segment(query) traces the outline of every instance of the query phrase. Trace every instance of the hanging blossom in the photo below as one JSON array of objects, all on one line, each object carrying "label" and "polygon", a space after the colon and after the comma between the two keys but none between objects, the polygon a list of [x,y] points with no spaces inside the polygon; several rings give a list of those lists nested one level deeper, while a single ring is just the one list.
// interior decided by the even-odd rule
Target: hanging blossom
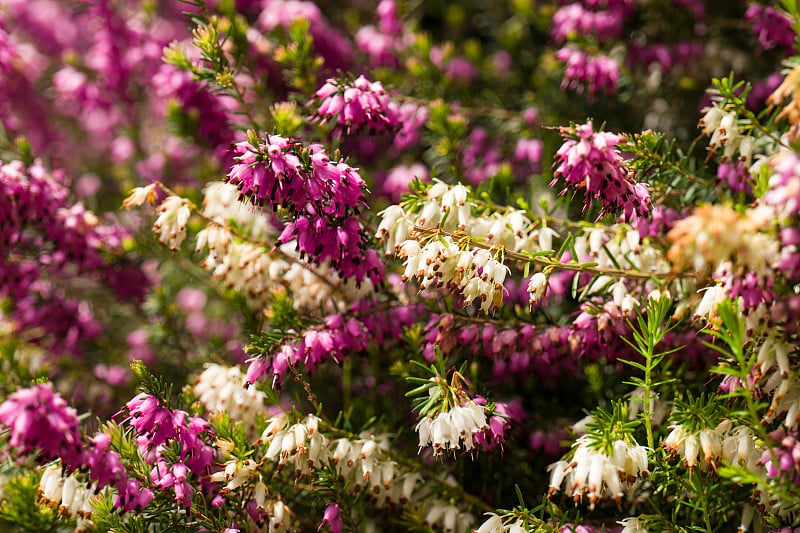
[{"label": "hanging blossom", "polygon": [[294,308],[313,315],[320,310],[331,313],[345,311],[351,303],[372,294],[372,284],[368,279],[359,285],[353,278],[343,279],[335,272],[331,271],[329,262],[316,265],[307,264],[300,259],[296,241],[279,246],[280,256],[267,250],[257,243],[274,239],[277,234],[269,219],[249,205],[238,200],[238,190],[233,184],[214,182],[205,187],[202,214],[215,222],[198,232],[196,250],[208,252],[202,264],[213,276],[227,287],[242,293],[251,309],[260,310],[266,308],[273,290],[279,287],[288,287],[292,297]]},{"label": "hanging blossom", "polygon": [[372,342],[382,345],[393,340],[401,339],[405,328],[414,323],[422,311],[422,305],[398,306],[383,310],[375,310],[370,302],[361,302],[353,305],[347,313],[336,313],[325,317],[322,324],[301,332],[289,331],[293,335],[273,353],[265,357],[261,356],[250,358],[245,380],[246,386],[251,386],[270,372],[273,388],[282,381],[290,367],[302,363],[308,370],[312,370],[322,363],[331,360],[339,364],[346,357],[364,352]]},{"label": "hanging blossom", "polygon": [[39,450],[40,457],[45,461],[59,459],[71,469],[77,469],[83,462],[83,452],[82,439],[76,411],[58,394],[52,390],[52,383],[37,384],[30,388],[18,390],[9,396],[7,400],[0,405],[0,423],[10,430],[9,446],[17,449],[20,454],[27,455]]},{"label": "hanging blossom", "polygon": [[566,140],[554,157],[554,179],[550,186],[554,186],[560,178],[566,182],[564,193],[569,189],[574,193],[580,190],[584,192],[587,204],[585,208],[595,201],[599,201],[601,205],[600,215],[622,213],[623,219],[632,222],[649,215],[651,204],[651,199],[646,184],[635,182],[616,146],[623,140],[623,136],[607,132],[594,132],[592,121],[574,128],[561,128],[561,134]]},{"label": "hanging blossom", "polygon": [[94,509],[92,505],[92,501],[98,492],[97,488],[83,481],[73,473],[65,476],[59,463],[55,462],[48,466],[42,474],[37,491],[37,499],[41,504],[57,508],[59,516],[76,518],[76,531],[85,531],[90,524]]},{"label": "hanging blossom", "polygon": [[624,20],[633,10],[633,2],[629,0],[608,2],[608,5],[602,7],[595,5],[586,6],[581,2],[572,2],[562,6],[553,14],[551,36],[555,42],[561,43],[575,36],[588,38],[595,37],[599,43],[619,36],[622,32]]},{"label": "hanging blossom", "polygon": [[[648,476],[648,460],[647,449],[636,442],[631,435],[617,432],[610,433],[603,428],[592,428],[596,423],[593,416],[589,416],[579,424],[588,430],[574,442],[567,459],[563,459],[552,464],[547,468],[551,473],[548,495],[562,490],[567,494],[571,494],[576,503],[587,497],[591,508],[601,499],[612,498],[619,502],[624,494],[624,488],[636,483],[639,478]],[[620,415],[620,411],[616,409],[612,418],[601,423],[615,425],[614,418]]]},{"label": "hanging blossom", "polygon": [[225,367],[220,365],[209,363],[197,379],[193,391],[208,412],[226,412],[231,420],[242,423],[246,430],[251,432],[255,429],[257,422],[257,416],[264,410],[266,403],[266,394],[254,387],[245,388],[245,376],[238,367]]},{"label": "hanging blossom", "polygon": [[756,464],[761,456],[762,448],[758,445],[755,437],[746,426],[733,426],[730,420],[724,420],[714,427],[692,430],[680,424],[674,424],[670,426],[671,430],[662,444],[668,453],[676,457],[680,457],[688,468],[698,468],[703,471],[711,468],[715,470],[720,463],[741,464],[751,471],[755,472],[763,470]]},{"label": "hanging blossom", "polygon": [[555,55],[556,59],[565,63],[564,78],[561,85],[562,89],[570,89],[582,94],[585,89],[590,97],[601,91],[610,94],[616,90],[619,77],[619,66],[615,60],[603,54],[591,55],[578,48],[567,46],[558,50]]},{"label": "hanging blossom", "polygon": [[772,49],[778,47],[782,48],[787,52],[792,52],[796,36],[792,26],[792,20],[777,9],[771,6],[766,6],[756,3],[751,3],[745,14],[745,19],[752,24],[752,33],[757,36],[760,44],[764,50]]},{"label": "hanging blossom", "polygon": [[[90,439],[88,445],[84,445],[76,412],[58,394],[53,392],[51,384],[47,383],[20,390],[14,393],[0,405],[0,424],[10,430],[9,445],[15,448],[22,454],[29,454],[38,451],[41,461],[59,460],[68,473],[85,468],[98,490],[110,485],[116,489],[115,506],[122,511],[130,511],[146,507],[154,497],[152,491],[141,486],[136,479],[129,478],[118,453],[110,449],[111,438],[107,434],[99,433]],[[58,485],[47,489],[53,502],[64,486],[53,477],[53,482]]]},{"label": "hanging blossom", "polygon": [[745,167],[750,168],[750,164],[758,143],[751,133],[747,135],[739,125],[737,113],[733,110],[728,110],[720,106],[720,102],[716,102],[714,105],[704,110],[705,114],[699,121],[698,127],[702,127],[702,134],[709,137],[709,153],[714,153],[718,148],[723,147],[723,153],[720,161],[724,163],[734,161],[737,153],[739,154],[739,159]]},{"label": "hanging blossom", "polygon": [[484,406],[477,404],[472,400],[468,399],[461,405],[455,405],[450,410],[442,412],[433,417],[427,416],[422,419],[415,428],[418,434],[420,449],[426,448],[429,444],[433,446],[433,452],[435,456],[441,456],[444,451],[456,450],[463,448],[466,452],[475,449],[476,441],[480,442],[479,434],[489,428],[486,417]]},{"label": "hanging blossom", "polygon": [[257,206],[268,205],[274,210],[285,209],[294,219],[286,225],[277,241],[281,243],[296,241],[299,254],[318,264],[327,262],[345,278],[354,277],[358,283],[368,277],[373,284],[383,279],[384,267],[374,250],[366,248],[367,236],[359,221],[365,201],[366,186],[358,171],[341,160],[337,162],[331,160],[319,144],[304,148],[296,141],[275,135],[268,135],[257,147],[245,141],[236,144],[233,149],[236,162],[226,180],[237,187],[241,196]]},{"label": "hanging blossom", "polygon": [[[157,488],[164,490],[171,488],[177,501],[187,509],[191,504],[194,490],[189,474],[204,480],[209,474],[216,457],[216,450],[203,441],[202,436],[212,431],[207,421],[197,416],[190,417],[185,411],[169,409],[153,396],[143,393],[133,398],[126,405],[130,415],[127,420],[137,433],[136,440],[140,453],[152,467],[151,478]],[[163,454],[163,448],[171,442],[177,442],[180,446],[180,452],[175,461],[168,461]]]},{"label": "hanging blossom", "polygon": [[393,205],[379,214],[382,218],[375,236],[385,244],[386,255],[396,253],[404,259],[403,281],[416,278],[421,288],[444,287],[461,295],[463,305],[478,304],[482,312],[487,313],[502,302],[505,279],[511,270],[499,259],[499,254],[486,249],[465,248],[448,235],[427,239],[425,232],[418,232],[418,228],[439,228],[449,233],[460,231],[472,237],[481,237],[487,245],[517,251],[538,251],[545,244],[549,250],[555,233],[551,228],[536,227],[523,211],[510,209],[503,212],[492,212],[484,216],[473,216],[475,202],[471,201],[469,188],[459,184],[451,187],[436,179],[415,202],[405,206]]},{"label": "hanging blossom", "polygon": [[312,121],[318,121],[322,123],[329,121],[335,122],[338,129],[348,135],[366,130],[377,132],[393,131],[399,126],[398,106],[389,96],[380,82],[372,82],[362,75],[350,84],[331,78],[315,93],[317,101],[311,100],[308,105],[319,103],[312,117]]}]

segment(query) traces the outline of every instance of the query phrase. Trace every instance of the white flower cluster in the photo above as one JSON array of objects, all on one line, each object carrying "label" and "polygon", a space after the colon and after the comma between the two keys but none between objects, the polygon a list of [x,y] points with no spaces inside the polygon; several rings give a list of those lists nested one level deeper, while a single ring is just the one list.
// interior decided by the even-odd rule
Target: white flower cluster
[{"label": "white flower cluster", "polygon": [[89,524],[94,510],[91,501],[93,496],[96,492],[93,487],[77,479],[74,474],[63,477],[60,463],[53,463],[46,468],[42,475],[37,492],[37,496],[42,503],[52,507],[58,505],[58,512],[59,516],[77,517],[77,524],[76,531],[84,531]]},{"label": "white flower cluster", "polygon": [[255,426],[257,414],[263,411],[266,400],[266,395],[255,387],[245,387],[245,376],[238,367],[226,367],[215,364],[207,364],[204,370],[198,378],[193,390],[198,399],[209,412],[225,411],[233,421],[241,421],[245,428],[252,431]]},{"label": "white flower cluster", "polygon": [[327,458],[328,439],[318,431],[318,427],[320,419],[314,415],[308,415],[302,422],[289,426],[288,416],[284,413],[271,417],[259,441],[268,444],[268,449],[265,458],[278,463],[279,470],[292,461],[294,465],[294,473],[295,479],[310,474],[310,468],[319,468]]},{"label": "white flower cluster", "polygon": [[703,471],[709,467],[715,468],[721,461],[732,464],[742,464],[752,471],[756,472],[763,471],[762,467],[757,464],[764,449],[759,448],[754,437],[746,426],[738,426],[734,428],[730,420],[724,420],[713,429],[708,428],[693,432],[688,431],[680,425],[672,425],[670,432],[662,444],[668,452],[682,458],[687,467],[691,468],[698,467]]},{"label": "white flower cluster", "polygon": [[428,504],[424,522],[433,530],[445,533],[455,533],[459,532],[470,531],[475,522],[475,518],[471,513],[464,512],[454,505],[446,503],[440,500],[433,500]]},{"label": "white flower cluster", "polygon": [[771,335],[765,339],[759,349],[756,360],[757,370],[759,375],[767,378],[762,387],[765,392],[773,396],[765,418],[770,421],[784,414],[783,422],[786,428],[791,430],[797,426],[800,415],[800,375],[797,369],[790,364],[790,356],[795,348],[776,335]]},{"label": "white flower cluster", "polygon": [[606,455],[601,449],[597,449],[588,435],[582,435],[573,445],[573,456],[570,462],[562,460],[552,464],[547,469],[551,471],[549,494],[559,491],[563,485],[565,492],[570,492],[576,501],[588,496],[591,505],[603,498],[613,498],[619,501],[624,494],[623,485],[635,483],[640,476],[644,477],[648,475],[648,464],[647,449],[637,444],[632,445],[621,439],[614,441],[612,455]]},{"label": "white flower cluster", "polygon": [[[353,280],[342,281],[338,275],[324,266],[305,264],[299,259],[294,242],[279,246],[284,258],[272,257],[260,243],[275,235],[275,230],[270,226],[268,217],[256,212],[253,207],[239,201],[237,188],[230,184],[216,182],[206,186],[202,213],[219,224],[209,225],[197,234],[197,251],[208,248],[208,254],[202,265],[227,286],[243,294],[252,308],[261,309],[265,307],[271,290],[277,286],[288,287],[292,294],[295,308],[300,310],[332,312],[343,311],[349,303],[371,292],[372,288],[368,280],[357,288]],[[243,241],[234,237],[228,228],[233,226],[251,240]]]},{"label": "white flower cluster", "polygon": [[474,436],[488,427],[484,407],[469,400],[462,406],[456,406],[448,411],[441,413],[434,418],[426,416],[416,426],[419,438],[419,445],[420,449],[432,444],[434,455],[441,455],[444,450],[456,450],[463,447],[467,452],[474,448]]},{"label": "white flower cluster", "polygon": [[160,234],[159,241],[163,244],[167,245],[173,250],[178,249],[186,236],[186,226],[190,218],[191,212],[186,200],[178,196],[168,196],[161,204],[158,211],[158,216],[153,225],[154,233]]},{"label": "white flower cluster", "polygon": [[234,459],[226,462],[223,469],[211,475],[210,480],[217,483],[226,482],[220,491],[223,494],[240,487],[246,483],[253,475],[258,465],[254,461],[249,459],[241,460]]},{"label": "white flower cluster", "polygon": [[641,523],[637,517],[628,517],[616,523],[622,526],[620,533],[648,533],[648,531]]},{"label": "white flower cluster", "polygon": [[397,253],[405,259],[404,279],[417,278],[423,289],[442,286],[457,290],[464,296],[464,305],[480,300],[482,310],[487,313],[492,305],[498,306],[502,300],[503,283],[510,270],[501,262],[496,260],[493,253],[485,249],[463,249],[448,235],[428,240],[424,246],[413,237],[409,238],[415,228],[439,228],[447,233],[462,232],[471,237],[479,237],[486,245],[497,249],[534,251],[551,248],[553,237],[558,235],[550,228],[536,228],[523,211],[511,210],[502,213],[494,212],[484,217],[473,217],[474,202],[468,201],[469,190],[461,184],[451,187],[435,179],[434,184],[426,191],[424,201],[407,210],[398,205],[391,206],[381,213],[382,219],[376,235],[385,245],[386,255]]},{"label": "white flower cluster", "polygon": [[712,107],[706,109],[705,114],[700,120],[698,125],[703,127],[702,134],[710,137],[709,150],[713,152],[720,146],[724,147],[722,159],[723,162],[732,160],[738,151],[740,158],[749,168],[756,143],[752,136],[744,134],[739,126],[737,112],[719,107],[719,103],[715,103]]},{"label": "white flower cluster", "polygon": [[423,248],[416,240],[406,240],[399,246],[399,255],[405,258],[404,281],[414,277],[418,278],[422,289],[444,286],[457,289],[462,293],[464,306],[469,305],[474,301],[481,302],[480,308],[484,313],[488,312],[492,305],[498,306],[502,303],[503,283],[510,270],[501,262],[493,258],[493,254],[485,249],[461,250],[448,235],[439,239],[430,240]]}]

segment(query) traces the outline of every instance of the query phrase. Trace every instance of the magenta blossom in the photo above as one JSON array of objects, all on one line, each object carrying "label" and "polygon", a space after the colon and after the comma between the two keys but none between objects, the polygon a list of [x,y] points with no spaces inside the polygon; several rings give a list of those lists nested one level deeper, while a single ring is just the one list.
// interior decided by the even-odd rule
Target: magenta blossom
[{"label": "magenta blossom", "polygon": [[343,519],[342,521],[340,506],[336,503],[330,503],[326,508],[323,515],[323,519],[318,529],[321,530],[323,526],[327,525],[330,526],[332,533],[341,533],[343,526]]},{"label": "magenta blossom", "polygon": [[587,208],[595,201],[601,202],[600,215],[622,213],[624,220],[633,221],[650,214],[651,200],[646,184],[635,182],[632,178],[626,164],[616,147],[622,140],[621,136],[606,132],[594,132],[592,122],[572,128],[561,128],[562,136],[569,137],[558,151],[554,159],[554,179],[550,186],[554,186],[561,178],[565,181],[566,189],[561,193],[583,191]]},{"label": "magenta blossom", "polygon": [[[314,94],[319,104],[313,116],[313,120],[324,123],[330,121],[337,124],[337,131],[349,134],[367,130],[375,132],[394,131],[398,125],[397,105],[390,97],[380,82],[371,82],[362,75],[351,83],[344,83],[335,79],[328,79],[324,85]],[[312,99],[311,106],[315,103]]]}]

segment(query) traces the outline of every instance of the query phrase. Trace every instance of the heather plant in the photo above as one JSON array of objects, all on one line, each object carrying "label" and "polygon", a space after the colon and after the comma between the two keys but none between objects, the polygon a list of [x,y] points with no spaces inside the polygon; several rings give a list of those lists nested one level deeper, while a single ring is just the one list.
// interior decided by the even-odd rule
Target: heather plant
[{"label": "heather plant", "polygon": [[800,9],[794,0],[774,4],[688,0],[583,0],[552,2],[315,2],[294,0],[152,2],[0,0],[0,450],[0,526],[10,531],[361,531],[526,532],[792,531],[800,526],[800,376],[798,352],[800,292],[800,56],[795,56]]}]

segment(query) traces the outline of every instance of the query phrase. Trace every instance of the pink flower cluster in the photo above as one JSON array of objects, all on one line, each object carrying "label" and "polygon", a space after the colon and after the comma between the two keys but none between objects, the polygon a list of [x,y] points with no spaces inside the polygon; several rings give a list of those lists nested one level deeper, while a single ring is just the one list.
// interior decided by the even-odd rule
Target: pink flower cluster
[{"label": "pink flower cluster", "polygon": [[567,46],[558,50],[555,55],[556,59],[565,63],[564,79],[561,85],[562,89],[570,89],[582,94],[585,90],[591,97],[601,91],[611,94],[616,90],[619,76],[619,70],[617,62],[604,54],[590,55],[582,49]]},{"label": "pink flower cluster", "polygon": [[359,29],[354,38],[357,47],[369,57],[370,64],[375,67],[396,67],[399,63],[397,54],[409,45],[413,35],[405,33],[402,21],[398,18],[397,9],[397,4],[395,0],[381,0],[377,7],[378,26],[364,25]]},{"label": "pink flower cluster", "polygon": [[308,105],[314,105],[318,102],[318,106],[311,120],[324,123],[330,120],[336,123],[339,131],[350,134],[366,130],[374,132],[394,131],[398,126],[398,118],[397,105],[389,96],[380,82],[371,82],[362,75],[351,83],[344,83],[335,79],[329,79],[315,94],[317,101],[313,100]]},{"label": "pink flower cluster", "polygon": [[634,222],[640,217],[645,217],[650,213],[651,201],[646,184],[634,182],[621,155],[615,147],[621,142],[622,136],[606,132],[594,132],[592,122],[573,128],[561,128],[561,134],[567,139],[554,157],[554,179],[549,186],[553,186],[561,179],[565,180],[566,188],[562,193],[583,191],[585,198],[584,210],[595,201],[601,202],[600,215],[622,213],[624,220]]},{"label": "pink flower cluster", "polygon": [[8,399],[0,405],[0,423],[10,430],[9,444],[25,456],[38,450],[43,463],[60,457],[64,464],[74,469],[83,463],[83,450],[79,425],[76,411],[67,404],[60,395],[53,392],[51,383],[35,385],[27,389],[22,389],[10,395]]},{"label": "pink flower cluster", "polygon": [[18,390],[0,405],[0,426],[6,427],[10,432],[9,444],[21,454],[25,455],[38,452],[41,463],[59,459],[67,470],[74,471],[80,468],[88,468],[90,477],[100,489],[111,484],[118,490],[116,505],[126,511],[143,508],[152,500],[153,494],[149,489],[142,488],[138,481],[129,478],[118,453],[110,449],[110,436],[100,432],[92,438],[88,447],[84,445],[76,411],[68,405],[61,396],[53,392],[51,383],[35,385],[29,388]]},{"label": "pink flower cluster", "polygon": [[[193,474],[198,480],[208,476],[216,457],[215,449],[204,442],[202,437],[212,431],[207,421],[197,416],[190,417],[184,410],[171,410],[154,397],[143,393],[130,400],[127,405],[130,414],[129,423],[137,432],[136,440],[141,454],[153,467],[151,477],[156,486],[163,490],[171,488],[174,492],[176,500],[187,508],[191,505],[193,490],[192,486],[187,480],[188,475]],[[175,462],[168,461],[163,453],[163,449],[169,442],[177,442],[180,447],[180,453]]]},{"label": "pink flower cluster", "polygon": [[620,36],[622,32],[624,20],[633,10],[633,2],[630,0],[612,1],[601,7],[595,2],[573,2],[560,7],[553,16],[551,34],[555,42],[562,43],[575,35],[582,37],[593,37],[599,41],[603,41]]},{"label": "pink flower cluster", "polygon": [[315,144],[303,149],[298,142],[276,135],[269,135],[256,148],[247,142],[236,143],[233,148],[237,161],[228,175],[227,180],[238,187],[241,195],[257,206],[269,205],[273,210],[285,209],[295,218],[285,226],[278,242],[285,243],[296,240],[299,253],[320,265],[327,262],[345,278],[354,277],[359,283],[368,277],[374,284],[384,278],[384,266],[374,249],[366,249],[367,235],[359,220],[365,200],[366,186],[358,171],[341,160],[337,162],[331,160],[321,146]]},{"label": "pink flower cluster", "polygon": [[751,3],[745,14],[745,19],[752,23],[752,28],[753,34],[757,36],[759,42],[763,49],[768,50],[779,47],[788,52],[792,51],[794,42],[796,36],[792,28],[792,24],[789,18],[772,6],[766,6],[756,3]]},{"label": "pink flower cluster", "polygon": [[[766,465],[768,477],[785,477],[792,480],[793,484],[800,485],[800,442],[797,437],[797,431],[787,434],[783,430],[779,430],[770,434],[770,438],[779,443],[777,447],[772,448],[771,454],[769,450],[764,451],[758,463]],[[772,453],[777,457],[777,465],[773,461]]]},{"label": "pink flower cluster", "polygon": [[[495,404],[494,413],[488,417],[488,427],[474,435],[474,442],[477,447],[485,451],[491,450],[497,447],[502,447],[508,436],[509,431],[526,417],[521,398],[516,398],[508,402],[498,402]],[[478,405],[486,406],[486,399],[479,396],[474,398],[474,402]]]},{"label": "pink flower cluster", "polygon": [[124,299],[141,300],[147,287],[146,279],[140,270],[131,265],[111,263],[106,254],[118,252],[125,233],[120,227],[102,225],[95,215],[81,205],[70,203],[66,177],[63,172],[48,172],[39,161],[27,167],[18,160],[0,167],[0,238],[0,249],[8,251],[0,256],[0,296],[10,297],[14,305],[12,315],[18,329],[44,331],[47,337],[39,339],[54,353],[80,353],[80,342],[97,336],[101,328],[87,302],[68,297],[64,290],[71,280],[81,279],[84,283],[102,281]]},{"label": "pink flower cluster", "polygon": [[344,358],[365,351],[371,342],[381,345],[387,342],[400,339],[405,328],[413,324],[423,308],[419,305],[394,307],[384,310],[374,310],[370,304],[364,302],[353,307],[350,314],[360,314],[359,319],[351,315],[349,319],[338,313],[325,317],[323,325],[309,329],[297,335],[296,339],[283,345],[273,354],[266,358],[256,357],[251,359],[245,379],[248,386],[255,383],[269,372],[272,374],[272,383],[273,387],[282,381],[290,366],[295,366],[301,363],[309,370],[330,359],[339,364]]}]

